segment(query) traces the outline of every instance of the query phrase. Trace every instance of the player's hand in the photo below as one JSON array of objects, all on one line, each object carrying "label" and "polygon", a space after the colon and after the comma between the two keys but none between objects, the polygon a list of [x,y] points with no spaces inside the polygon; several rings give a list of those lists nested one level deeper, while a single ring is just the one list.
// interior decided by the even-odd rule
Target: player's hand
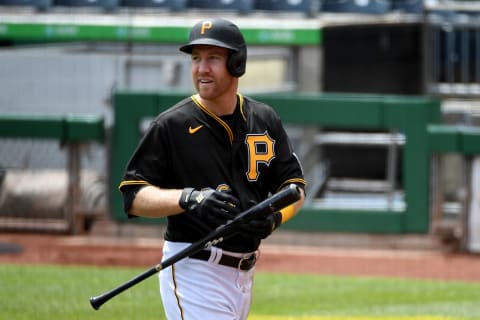
[{"label": "player's hand", "polygon": [[271,235],[275,229],[276,229],[280,226],[282,221],[282,217],[280,212],[276,212],[263,219],[254,219],[244,224],[241,228],[242,232],[245,236],[258,238],[260,239],[264,239]]},{"label": "player's hand", "polygon": [[206,222],[213,225],[221,225],[232,219],[241,212],[239,208],[240,203],[237,198],[226,192],[221,192],[211,188],[208,188],[200,190],[196,190],[192,188],[185,188],[183,191],[179,201],[180,207],[188,212],[192,212],[198,215]]}]

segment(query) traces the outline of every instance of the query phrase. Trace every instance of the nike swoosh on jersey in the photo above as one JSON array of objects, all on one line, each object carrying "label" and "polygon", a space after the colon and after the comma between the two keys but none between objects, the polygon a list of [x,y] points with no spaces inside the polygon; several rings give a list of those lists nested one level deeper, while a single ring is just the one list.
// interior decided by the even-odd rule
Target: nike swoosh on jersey
[{"label": "nike swoosh on jersey", "polygon": [[204,125],[200,125],[198,126],[194,128],[193,128],[190,126],[188,130],[189,132],[189,134],[194,134],[199,131],[199,130],[203,128]]}]

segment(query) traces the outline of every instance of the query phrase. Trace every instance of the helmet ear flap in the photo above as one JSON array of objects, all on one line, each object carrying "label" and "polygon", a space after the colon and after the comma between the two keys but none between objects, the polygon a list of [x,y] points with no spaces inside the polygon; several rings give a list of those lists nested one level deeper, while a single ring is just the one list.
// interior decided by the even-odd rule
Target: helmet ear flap
[{"label": "helmet ear flap", "polygon": [[243,75],[245,73],[246,65],[246,51],[245,47],[243,48],[242,48],[238,51],[231,51],[227,61],[227,69],[231,75],[235,77],[239,77]]}]

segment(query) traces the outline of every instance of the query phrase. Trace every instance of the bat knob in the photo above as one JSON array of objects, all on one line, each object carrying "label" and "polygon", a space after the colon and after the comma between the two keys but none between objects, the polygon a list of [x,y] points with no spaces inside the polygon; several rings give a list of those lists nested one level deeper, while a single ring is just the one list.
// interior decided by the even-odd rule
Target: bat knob
[{"label": "bat knob", "polygon": [[89,301],[90,301],[91,306],[96,310],[98,310],[103,303],[98,297],[90,297]]}]

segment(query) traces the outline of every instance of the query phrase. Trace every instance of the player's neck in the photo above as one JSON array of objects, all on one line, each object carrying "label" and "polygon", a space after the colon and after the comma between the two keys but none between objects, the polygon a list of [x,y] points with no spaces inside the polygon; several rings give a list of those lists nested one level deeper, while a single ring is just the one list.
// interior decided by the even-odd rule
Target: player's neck
[{"label": "player's neck", "polygon": [[235,94],[230,94],[221,96],[214,99],[206,99],[202,98],[199,94],[196,95],[198,100],[202,103],[202,105],[216,115],[221,116],[230,115],[234,113],[237,103],[237,95],[235,91]]}]

